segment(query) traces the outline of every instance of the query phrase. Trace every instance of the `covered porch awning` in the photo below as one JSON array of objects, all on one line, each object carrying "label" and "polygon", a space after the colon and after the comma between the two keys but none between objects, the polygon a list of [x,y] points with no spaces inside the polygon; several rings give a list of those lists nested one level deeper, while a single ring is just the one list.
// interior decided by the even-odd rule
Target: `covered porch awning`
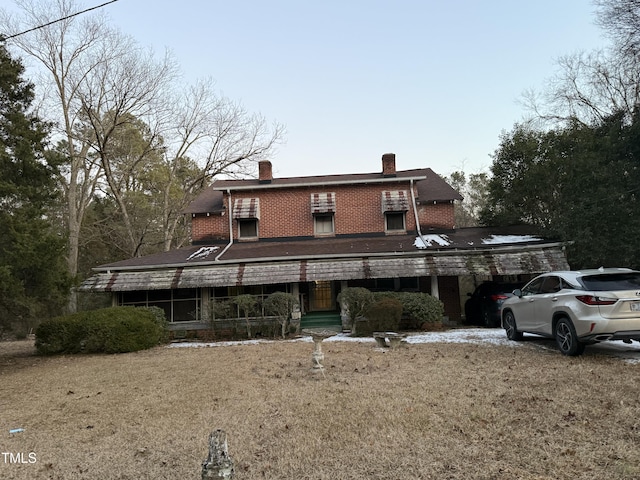
[{"label": "covered porch awning", "polygon": [[116,270],[98,273],[85,281],[79,288],[83,291],[107,292],[257,285],[332,280],[345,280],[412,277],[482,275],[512,275],[538,273],[569,269],[563,249],[557,245],[551,246],[540,245],[526,247],[488,250],[444,251],[412,255],[393,255],[275,260],[223,263],[211,263],[206,265],[157,268]]}]

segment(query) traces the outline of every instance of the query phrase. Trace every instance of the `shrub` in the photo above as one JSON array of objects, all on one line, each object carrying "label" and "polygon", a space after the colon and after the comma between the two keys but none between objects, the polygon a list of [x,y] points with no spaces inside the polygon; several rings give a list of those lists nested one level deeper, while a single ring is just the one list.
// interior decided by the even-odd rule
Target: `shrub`
[{"label": "shrub", "polygon": [[441,323],[444,313],[444,307],[442,302],[438,299],[426,293],[410,293],[408,292],[403,294],[402,301],[404,312],[409,318],[411,328],[419,328],[425,323]]},{"label": "shrub", "polygon": [[403,327],[412,330],[420,328],[426,323],[432,324],[441,322],[444,314],[444,307],[442,302],[438,299],[426,293],[408,292],[376,292],[374,295],[377,300],[384,298],[393,298],[401,302],[403,309]]},{"label": "shrub", "polygon": [[218,319],[227,319],[235,317],[235,315],[232,315],[232,303],[228,300],[216,300],[211,303],[212,309],[211,309],[213,317],[212,318],[214,321]]},{"label": "shrub", "polygon": [[153,309],[130,307],[115,307],[83,312],[51,319],[40,324],[36,330],[36,347],[39,353],[47,355],[62,353],[119,353],[136,351],[152,347],[167,340],[168,334],[164,313],[161,309]]},{"label": "shrub", "polygon": [[348,287],[343,289],[338,296],[338,300],[348,317],[352,334],[356,334],[356,322],[359,317],[362,317],[369,307],[374,301],[373,293],[367,289],[362,287]]},{"label": "shrub", "polygon": [[242,311],[244,315],[246,329],[248,338],[252,338],[250,319],[251,316],[258,312],[258,301],[255,296],[248,294],[241,294],[233,297],[230,301],[237,306],[238,310]]},{"label": "shrub", "polygon": [[277,317],[281,327],[282,338],[285,338],[289,325],[289,321],[294,310],[299,304],[298,300],[295,295],[283,292],[274,292],[267,297],[263,304],[266,312]]},{"label": "shrub", "polygon": [[403,309],[402,304],[396,299],[391,297],[387,297],[379,300],[370,305],[365,313],[367,321],[360,327],[359,335],[368,335],[378,331],[398,331]]}]

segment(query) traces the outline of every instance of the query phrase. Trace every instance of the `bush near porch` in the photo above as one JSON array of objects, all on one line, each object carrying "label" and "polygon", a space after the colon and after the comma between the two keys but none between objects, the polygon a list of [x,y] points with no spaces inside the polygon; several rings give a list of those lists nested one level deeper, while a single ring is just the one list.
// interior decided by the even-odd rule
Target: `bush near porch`
[{"label": "bush near porch", "polygon": [[[441,325],[444,313],[444,305],[440,300],[426,293],[412,292],[372,292],[362,287],[349,287],[342,290],[339,296],[338,300],[349,317],[353,334],[358,333],[359,329],[367,332],[376,330],[371,326],[366,325],[367,320],[371,313],[371,307],[382,299],[392,299],[400,303],[402,307],[400,320],[395,328],[390,328],[394,325],[393,321],[388,328],[383,328],[379,321],[375,321],[380,330],[408,330],[431,329],[435,326]],[[377,312],[372,315],[377,316]]]},{"label": "bush near porch", "polygon": [[209,323],[211,336],[216,339],[241,339],[261,337],[266,338],[285,338],[288,334],[297,332],[299,325],[292,324],[292,314],[299,305],[298,299],[292,294],[278,291],[267,295],[258,295],[244,294],[219,300],[212,301],[210,305],[212,316]]},{"label": "bush near porch", "polygon": [[52,318],[41,323],[35,331],[37,353],[45,355],[68,353],[118,353],[131,352],[146,349],[167,341],[168,334],[164,312],[156,307],[147,308],[135,307],[114,307],[88,311]]},{"label": "bush near porch", "polygon": [[395,331],[399,330],[401,317],[403,310],[403,306],[397,299],[389,297],[383,297],[376,301],[369,307],[365,313],[366,321],[359,325],[357,333],[360,335],[367,336],[371,335],[375,332]]},{"label": "bush near porch", "polygon": [[374,292],[374,298],[393,298],[399,301],[403,308],[399,330],[415,330],[424,329],[431,326],[441,324],[444,314],[444,304],[438,299],[427,293],[411,292]]}]

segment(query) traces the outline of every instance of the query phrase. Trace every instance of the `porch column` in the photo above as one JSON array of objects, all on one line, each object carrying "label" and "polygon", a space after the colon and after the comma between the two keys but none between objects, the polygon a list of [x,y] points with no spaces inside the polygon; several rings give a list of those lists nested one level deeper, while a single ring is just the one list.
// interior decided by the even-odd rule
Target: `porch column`
[{"label": "porch column", "polygon": [[[340,290],[341,292],[348,288],[348,281],[344,280],[343,279],[340,283]],[[346,318],[346,313],[342,304],[340,304],[340,312],[344,322],[345,316]]]},{"label": "porch column", "polygon": [[298,299],[300,306],[300,312],[302,312],[303,308],[303,302],[301,298],[300,297],[300,293],[299,282],[292,282],[290,285],[291,290],[291,294],[297,299]]},{"label": "porch column", "polygon": [[205,287],[200,289],[201,293],[200,298],[201,296],[201,300],[200,312],[201,310],[200,320],[205,322],[211,320],[211,288]]},{"label": "porch column", "polygon": [[436,276],[431,276],[431,295],[436,298],[439,299],[438,277]]}]

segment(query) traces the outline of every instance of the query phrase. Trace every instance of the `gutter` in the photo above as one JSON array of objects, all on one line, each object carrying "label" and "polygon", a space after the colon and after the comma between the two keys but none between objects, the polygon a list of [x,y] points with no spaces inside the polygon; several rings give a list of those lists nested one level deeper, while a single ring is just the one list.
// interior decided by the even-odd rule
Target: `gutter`
[{"label": "gutter", "polygon": [[229,242],[221,252],[215,257],[214,261],[219,263],[219,260],[226,251],[232,246],[234,242],[233,237],[233,209],[231,193],[230,189],[227,189],[229,208],[228,206],[229,226],[229,234],[230,238]]}]

